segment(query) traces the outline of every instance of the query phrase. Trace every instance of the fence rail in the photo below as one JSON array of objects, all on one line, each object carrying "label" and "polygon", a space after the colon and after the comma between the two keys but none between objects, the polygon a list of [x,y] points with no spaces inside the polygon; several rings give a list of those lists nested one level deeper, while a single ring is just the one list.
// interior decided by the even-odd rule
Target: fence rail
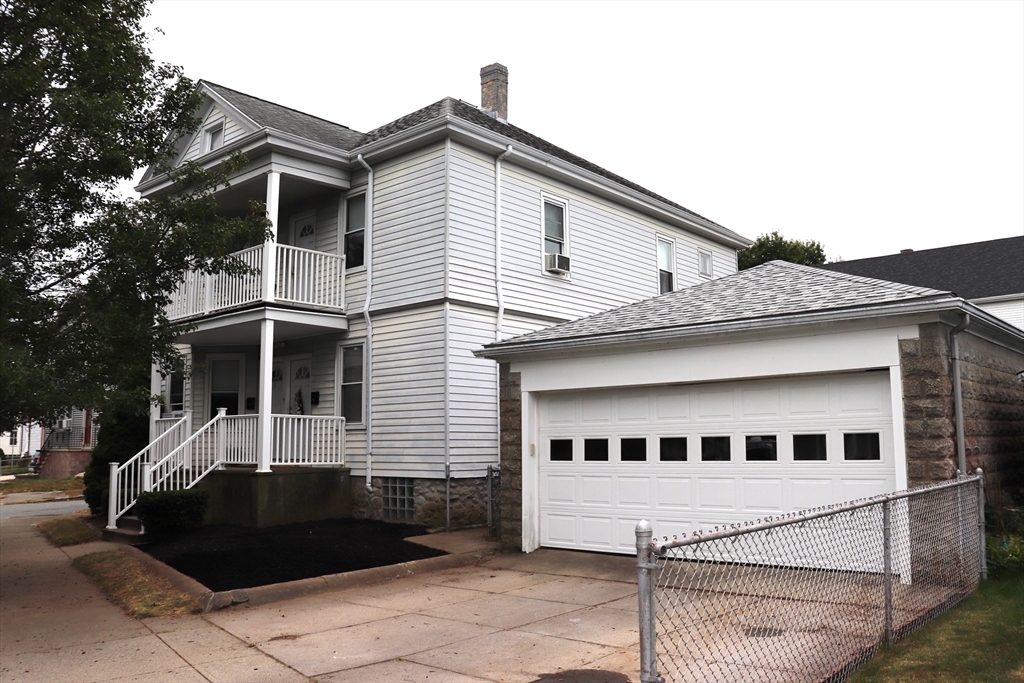
[{"label": "fence rail", "polygon": [[655,539],[646,520],[637,525],[641,674],[642,683],[698,680],[843,681],[884,642],[893,643],[965,599],[985,575],[983,475],[979,469],[977,475],[935,485],[678,537]]},{"label": "fence rail", "polygon": [[345,418],[339,417],[292,415],[273,415],[272,420],[272,432],[271,465],[341,465],[345,464],[344,439]]}]

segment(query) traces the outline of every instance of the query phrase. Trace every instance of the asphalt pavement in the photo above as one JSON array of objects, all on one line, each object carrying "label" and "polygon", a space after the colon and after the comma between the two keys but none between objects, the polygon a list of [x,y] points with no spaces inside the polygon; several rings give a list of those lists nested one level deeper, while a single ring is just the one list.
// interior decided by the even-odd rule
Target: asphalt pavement
[{"label": "asphalt pavement", "polygon": [[88,508],[83,499],[72,499],[74,500],[51,501],[36,503],[28,503],[16,504],[0,502],[0,520],[18,517],[36,516],[40,517],[66,515]]}]

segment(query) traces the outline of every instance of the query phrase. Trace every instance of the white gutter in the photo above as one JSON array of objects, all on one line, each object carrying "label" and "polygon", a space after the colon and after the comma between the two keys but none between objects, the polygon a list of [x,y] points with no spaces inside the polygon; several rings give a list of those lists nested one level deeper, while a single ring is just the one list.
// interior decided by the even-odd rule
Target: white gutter
[{"label": "white gutter", "polygon": [[967,328],[971,321],[970,314],[965,312],[962,316],[961,322],[949,331],[952,362],[954,405],[958,469],[962,474],[967,475],[965,444],[964,421],[962,398],[962,389],[959,352],[958,336],[960,332]]},{"label": "white gutter", "polygon": [[372,493],[372,457],[373,443],[372,420],[372,404],[373,368],[372,341],[373,337],[370,310],[372,291],[372,262],[373,190],[374,171],[359,154],[356,159],[366,170],[368,174],[365,202],[364,236],[365,296],[362,312],[366,327],[365,336],[365,366],[366,386],[364,406],[364,418],[366,429],[366,490]]},{"label": "white gutter", "polygon": [[763,331],[804,324],[839,322],[876,317],[940,312],[944,311],[969,313],[978,321],[1020,340],[1024,340],[1023,331],[959,298],[944,298],[939,300],[914,301],[883,306],[865,306],[837,311],[833,310],[785,315],[777,317],[703,324],[689,327],[671,327],[654,330],[643,330],[587,336],[574,339],[557,339],[518,343],[514,342],[500,346],[492,344],[473,352],[477,356],[495,360],[547,351],[564,352],[582,349],[634,343],[654,343],[688,338],[746,331]]}]

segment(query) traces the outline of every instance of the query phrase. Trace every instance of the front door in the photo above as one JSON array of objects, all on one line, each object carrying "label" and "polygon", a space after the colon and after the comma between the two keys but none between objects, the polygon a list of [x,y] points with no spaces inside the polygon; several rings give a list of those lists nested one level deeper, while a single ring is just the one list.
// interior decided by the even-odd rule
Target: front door
[{"label": "front door", "polygon": [[306,251],[287,250],[279,263],[283,270],[284,286],[281,293],[281,298],[305,303],[312,303],[315,273],[315,254],[309,253],[315,251],[316,243],[316,218],[314,210],[296,216],[292,219],[291,234],[292,245]]},{"label": "front door", "polygon": [[226,408],[226,415],[238,415],[241,389],[241,361],[237,359],[211,359],[210,364],[210,405],[209,418],[212,419],[217,416],[218,408]]},{"label": "front door", "polygon": [[310,404],[311,375],[309,359],[290,360],[289,367],[290,384],[288,398],[288,414],[297,415],[311,415]]}]

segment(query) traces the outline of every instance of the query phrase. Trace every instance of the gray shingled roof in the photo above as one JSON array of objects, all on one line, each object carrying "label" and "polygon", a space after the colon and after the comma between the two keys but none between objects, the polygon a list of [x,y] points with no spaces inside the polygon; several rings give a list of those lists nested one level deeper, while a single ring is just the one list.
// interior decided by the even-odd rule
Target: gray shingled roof
[{"label": "gray shingled roof", "polygon": [[1024,236],[1007,238],[828,264],[821,267],[833,271],[952,291],[967,300],[1010,294],[1024,293]]},{"label": "gray shingled roof", "polygon": [[485,128],[519,143],[572,164],[718,227],[724,235],[743,241],[742,236],[670,200],[519,128],[488,115],[475,106],[457,99],[448,97],[364,134],[340,125],[206,81],[201,81],[260,125],[290,133],[332,146],[345,151],[354,151],[369,143],[384,139],[422,123],[448,116],[456,117]]},{"label": "gray shingled roof", "polygon": [[484,349],[500,349],[540,342],[564,341],[616,334],[692,327],[709,324],[765,319],[794,314],[831,311],[917,300],[951,297],[949,292],[826,271],[817,268],[780,261],[771,262],[725,277],[496,343],[488,344]]},{"label": "gray shingled roof", "polygon": [[201,82],[207,86],[234,106],[262,127],[266,127],[289,133],[343,150],[348,151],[363,143],[365,135],[349,128],[311,115],[270,102],[206,81]]}]

